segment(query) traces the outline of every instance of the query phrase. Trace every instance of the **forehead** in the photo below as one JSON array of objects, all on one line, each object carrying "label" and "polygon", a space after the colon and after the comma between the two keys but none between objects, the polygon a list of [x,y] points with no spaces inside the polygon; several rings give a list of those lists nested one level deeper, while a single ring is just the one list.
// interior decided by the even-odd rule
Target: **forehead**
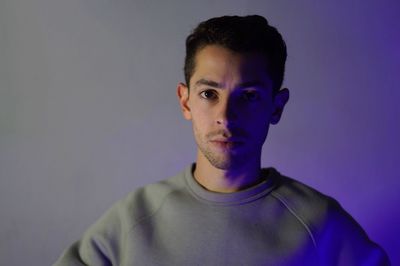
[{"label": "forehead", "polygon": [[255,81],[254,80],[266,83],[270,83],[270,76],[268,72],[267,62],[262,54],[257,52],[247,53],[239,53],[218,45],[208,45],[196,52],[195,63],[195,68],[191,80],[195,82],[199,79],[204,78],[215,80],[222,83],[225,80],[234,80],[238,82],[245,82],[249,80]]}]

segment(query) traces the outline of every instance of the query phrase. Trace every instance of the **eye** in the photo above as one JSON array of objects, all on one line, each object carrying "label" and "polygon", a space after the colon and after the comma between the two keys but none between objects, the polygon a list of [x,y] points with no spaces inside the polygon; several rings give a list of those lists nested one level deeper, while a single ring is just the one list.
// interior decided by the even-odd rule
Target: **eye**
[{"label": "eye", "polygon": [[206,90],[202,92],[201,91],[200,95],[202,98],[211,100],[215,100],[217,97],[217,95],[215,91],[211,90]]},{"label": "eye", "polygon": [[250,101],[255,101],[259,99],[260,97],[259,93],[256,91],[247,91],[242,94],[244,95],[242,95],[245,100]]}]

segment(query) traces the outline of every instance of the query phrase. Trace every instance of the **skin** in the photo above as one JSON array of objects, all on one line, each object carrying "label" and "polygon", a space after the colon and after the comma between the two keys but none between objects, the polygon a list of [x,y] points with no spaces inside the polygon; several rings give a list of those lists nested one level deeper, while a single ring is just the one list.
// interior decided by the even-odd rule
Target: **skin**
[{"label": "skin", "polygon": [[208,190],[216,192],[227,193],[242,190],[255,185],[262,181],[260,177],[262,147],[268,134],[269,125],[278,123],[285,105],[289,98],[289,91],[285,88],[274,94],[272,91],[273,85],[267,70],[266,63],[258,53],[238,53],[218,45],[207,45],[196,53],[195,61],[197,65],[189,83],[190,89],[184,83],[179,83],[177,87],[177,95],[184,119],[191,120],[195,139],[198,148],[197,153],[196,167],[194,171],[194,177],[198,183]]}]

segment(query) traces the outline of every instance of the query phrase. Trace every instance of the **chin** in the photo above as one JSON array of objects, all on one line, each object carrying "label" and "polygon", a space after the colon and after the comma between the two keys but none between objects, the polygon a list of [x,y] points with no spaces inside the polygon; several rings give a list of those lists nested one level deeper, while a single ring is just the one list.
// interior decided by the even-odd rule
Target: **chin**
[{"label": "chin", "polygon": [[242,157],[238,158],[234,158],[226,156],[215,157],[211,156],[207,157],[206,155],[207,160],[209,161],[211,165],[218,169],[223,170],[227,170],[236,168],[242,164],[246,159]]},{"label": "chin", "polygon": [[222,170],[229,170],[231,168],[231,164],[228,162],[219,162],[217,163],[213,162],[209,162],[216,168]]}]

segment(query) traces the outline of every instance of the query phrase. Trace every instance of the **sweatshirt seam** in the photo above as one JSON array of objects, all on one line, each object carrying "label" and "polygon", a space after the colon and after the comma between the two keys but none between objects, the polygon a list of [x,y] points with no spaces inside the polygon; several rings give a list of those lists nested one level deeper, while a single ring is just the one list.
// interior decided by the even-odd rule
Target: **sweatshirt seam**
[{"label": "sweatshirt seam", "polygon": [[211,200],[202,196],[197,193],[190,183],[188,175],[187,177],[187,172],[184,172],[184,178],[185,186],[182,188],[187,190],[194,198],[205,204],[213,206],[227,206],[225,207],[234,206],[238,206],[256,201],[263,197],[267,196],[277,186],[273,179],[270,178],[266,180],[265,188],[257,192],[258,193],[248,195],[239,199],[227,200],[221,201],[215,200]]},{"label": "sweatshirt seam", "polygon": [[301,215],[298,214],[290,207],[288,202],[284,199],[282,195],[275,191],[274,191],[270,193],[272,194],[271,195],[282,203],[286,208],[302,225],[306,230],[313,243],[314,247],[317,248],[317,245],[313,234],[310,228],[301,216]]},{"label": "sweatshirt seam", "polygon": [[134,231],[136,227],[142,223],[144,221],[151,218],[157,214],[164,204],[167,198],[172,194],[182,190],[182,188],[178,189],[180,190],[175,190],[170,192],[166,194],[159,205],[153,212],[146,216],[144,216],[138,219],[135,224],[133,224],[131,228],[128,231],[124,238],[124,242],[125,242],[127,237]]},{"label": "sweatshirt seam", "polygon": [[189,184],[186,188],[190,195],[194,197],[194,198],[207,205],[216,206],[228,206],[226,207],[233,206],[237,206],[247,204],[258,200],[263,197],[267,195],[272,192],[273,187],[268,187],[260,192],[256,194],[234,201],[235,200],[229,201],[215,201],[204,198],[199,195],[191,188]]}]

